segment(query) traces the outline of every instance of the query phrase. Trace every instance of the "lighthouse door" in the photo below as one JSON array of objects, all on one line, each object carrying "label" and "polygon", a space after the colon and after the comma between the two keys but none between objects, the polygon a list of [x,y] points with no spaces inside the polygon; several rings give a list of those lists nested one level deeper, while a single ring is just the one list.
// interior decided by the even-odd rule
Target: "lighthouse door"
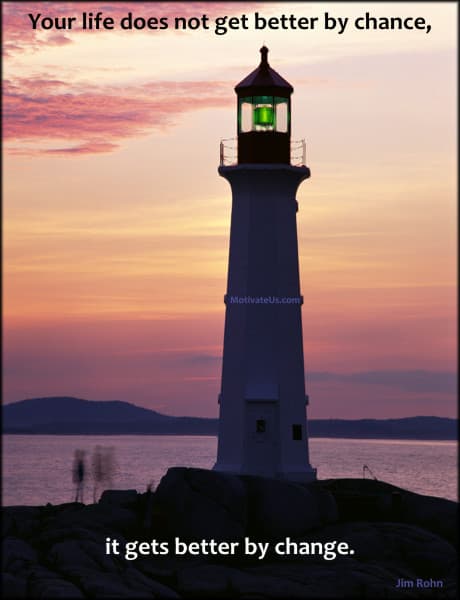
[{"label": "lighthouse door", "polygon": [[245,457],[243,471],[250,474],[256,474],[270,477],[274,477],[278,470],[278,454],[279,450],[277,433],[278,429],[277,406],[277,402],[273,401],[259,400],[246,400],[246,421],[245,426],[246,430]]}]

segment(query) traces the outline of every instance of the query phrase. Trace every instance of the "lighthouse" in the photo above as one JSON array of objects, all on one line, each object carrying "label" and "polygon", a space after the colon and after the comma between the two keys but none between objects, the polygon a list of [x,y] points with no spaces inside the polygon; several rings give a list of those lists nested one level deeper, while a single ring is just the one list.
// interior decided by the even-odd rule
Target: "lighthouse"
[{"label": "lighthouse", "polygon": [[291,96],[294,88],[268,64],[268,50],[265,46],[261,48],[261,64],[235,87],[237,98],[237,152],[233,164],[227,164],[226,147],[221,142],[221,164],[217,172],[231,184],[232,204],[227,287],[224,301],[226,306],[221,387],[219,398],[219,426],[217,459],[214,470],[236,474],[250,474],[296,481],[310,481],[316,479],[316,471],[309,462],[304,363],[301,312],[303,301],[300,291],[296,214],[298,209],[296,194],[299,184],[311,175],[303,156],[298,165],[291,160]]}]

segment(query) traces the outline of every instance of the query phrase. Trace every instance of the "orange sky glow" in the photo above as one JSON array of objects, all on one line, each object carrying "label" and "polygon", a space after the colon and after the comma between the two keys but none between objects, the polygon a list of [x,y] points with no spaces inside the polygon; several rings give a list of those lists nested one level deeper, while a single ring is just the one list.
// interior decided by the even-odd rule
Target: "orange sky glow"
[{"label": "orange sky glow", "polygon": [[[31,397],[64,395],[103,400],[123,400],[174,415],[216,416],[220,379],[231,200],[229,184],[217,174],[220,139],[236,135],[235,84],[257,66],[262,42],[270,48],[269,63],[293,85],[293,139],[305,138],[311,178],[300,186],[298,224],[306,376],[310,418],[383,418],[419,415],[456,416],[457,312],[457,126],[456,3],[300,3],[79,3],[3,2],[3,68],[3,258],[4,396],[7,403]],[[118,19],[130,11],[142,16],[239,16],[245,14],[322,16],[324,11],[353,19],[367,11],[377,16],[424,16],[432,31],[344,31],[230,31],[223,36],[210,31],[32,31],[27,14],[80,15],[82,11],[101,11]]]}]

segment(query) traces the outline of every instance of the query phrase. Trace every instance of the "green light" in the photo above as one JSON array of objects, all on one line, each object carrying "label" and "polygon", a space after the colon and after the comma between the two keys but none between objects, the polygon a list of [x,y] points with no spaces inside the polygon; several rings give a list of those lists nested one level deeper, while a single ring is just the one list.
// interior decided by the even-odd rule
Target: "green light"
[{"label": "green light", "polygon": [[259,106],[254,108],[254,124],[264,126],[274,126],[274,110],[272,106]]}]

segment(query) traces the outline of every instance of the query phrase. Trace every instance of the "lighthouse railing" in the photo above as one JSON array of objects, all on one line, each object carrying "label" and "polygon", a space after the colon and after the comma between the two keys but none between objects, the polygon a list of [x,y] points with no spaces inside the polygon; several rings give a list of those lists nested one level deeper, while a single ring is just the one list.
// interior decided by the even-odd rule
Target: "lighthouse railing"
[{"label": "lighthouse railing", "polygon": [[[225,138],[220,140],[220,166],[234,166],[238,164],[238,142],[237,138]],[[290,162],[292,166],[306,166],[306,143],[304,138],[300,140],[291,141]]]},{"label": "lighthouse railing", "polygon": [[238,161],[238,150],[237,138],[225,138],[220,140],[220,166],[232,166],[237,165]]},{"label": "lighthouse railing", "polygon": [[291,141],[291,158],[290,156],[292,166],[306,166],[306,144],[305,139]]}]

